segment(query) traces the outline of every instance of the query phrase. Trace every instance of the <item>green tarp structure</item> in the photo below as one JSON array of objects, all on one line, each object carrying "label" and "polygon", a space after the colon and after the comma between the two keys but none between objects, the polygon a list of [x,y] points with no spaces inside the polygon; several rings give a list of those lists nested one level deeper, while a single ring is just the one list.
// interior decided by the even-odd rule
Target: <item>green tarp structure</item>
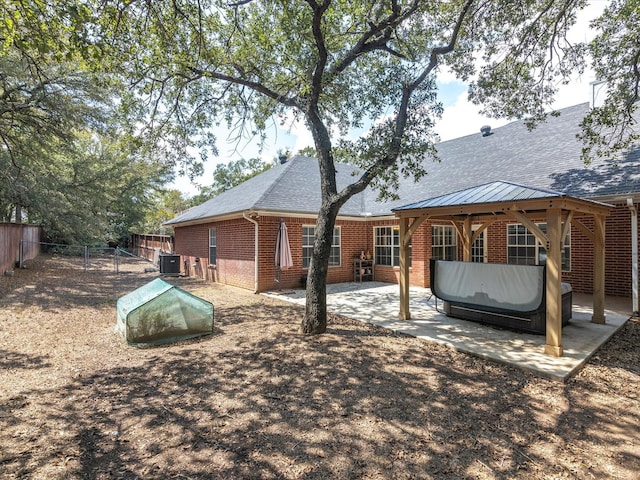
[{"label": "green tarp structure", "polygon": [[214,305],[159,278],[119,298],[117,302],[117,321],[115,330],[123,334],[128,344],[142,346],[163,344],[213,333]]}]

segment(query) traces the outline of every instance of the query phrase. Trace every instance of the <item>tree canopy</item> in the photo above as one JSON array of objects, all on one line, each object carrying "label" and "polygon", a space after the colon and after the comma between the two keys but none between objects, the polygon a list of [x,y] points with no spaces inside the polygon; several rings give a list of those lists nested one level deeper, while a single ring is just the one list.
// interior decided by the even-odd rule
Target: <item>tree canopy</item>
[{"label": "tree canopy", "polygon": [[[285,119],[288,114],[303,120],[312,133],[321,176],[322,205],[318,218],[312,259],[308,277],[307,306],[302,328],[305,333],[321,333],[326,327],[326,275],[333,228],[340,207],[352,196],[373,184],[384,197],[392,195],[401,175],[418,178],[426,172],[427,160],[436,158],[434,126],[442,110],[436,84],[437,70],[446,66],[464,81],[471,81],[471,96],[494,114],[542,119],[553,98],[557,82],[583,66],[584,47],[572,46],[565,37],[585,0],[513,2],[461,0],[442,2],[383,0],[352,2],[343,0],[205,1],[194,2],[131,2],[102,17],[117,54],[129,77],[134,78],[140,94],[148,97],[152,116],[188,119],[197,125],[223,120],[240,131],[262,132],[270,118]],[[334,162],[342,158],[361,167],[363,173],[342,190],[337,190]],[[348,142],[347,133],[368,122],[374,123],[367,135]],[[165,109],[155,108],[161,102]]]},{"label": "tree canopy", "polygon": [[0,221],[28,221],[42,224],[50,241],[91,243],[104,242],[126,236],[144,216],[144,209],[148,208],[147,196],[171,177],[171,164],[137,134],[120,108],[121,100],[117,82],[112,82],[96,67],[99,57],[97,47],[87,36],[91,23],[89,6],[78,2],[60,2],[49,5],[40,2],[8,1],[1,5],[0,41]]},{"label": "tree canopy", "polygon": [[601,82],[604,90],[603,101],[601,105],[591,110],[583,122],[583,132],[581,136],[584,142],[583,157],[588,162],[595,158],[609,158],[627,150],[633,144],[640,140],[640,129],[638,125],[638,112],[640,96],[640,0],[612,0],[601,16],[592,22],[592,27],[598,34],[588,46],[597,80]]},{"label": "tree canopy", "polygon": [[[124,2],[67,1],[56,18],[54,6],[45,8],[42,15],[33,15],[35,2],[8,2],[26,10],[18,22],[39,33],[35,40],[28,40],[13,24],[15,13],[3,28],[2,44],[33,51],[54,51],[62,45],[54,32],[76,47],[65,50],[78,53],[87,70],[102,75],[108,85],[118,86],[118,106],[133,134],[169,163],[193,174],[198,173],[200,164],[190,157],[191,147],[215,149],[211,127],[223,121],[237,136],[251,136],[263,141],[268,122],[302,120],[312,134],[321,177],[322,200],[307,285],[307,307],[302,329],[306,333],[322,333],[326,327],[326,278],[333,228],[339,209],[350,197],[371,185],[383,196],[392,196],[401,175],[418,179],[428,171],[428,162],[437,158],[434,127],[442,111],[436,80],[438,72],[445,68],[470,85],[470,97],[492,115],[527,119],[532,125],[545,119],[558,87],[586,65],[586,54],[591,53],[598,76],[609,82],[609,101],[585,120],[586,155],[594,145],[599,154],[626,147],[638,96],[638,0],[614,0],[594,26],[601,33],[591,45],[569,43],[567,33],[587,0],[532,0],[527,2],[466,0],[431,2],[416,0],[369,0],[358,2],[343,0],[136,0]],[[361,172],[348,187],[337,189],[334,163],[339,160],[357,165]],[[350,141],[349,134],[366,125],[373,125],[366,134]],[[52,17],[51,29],[42,26]]]}]

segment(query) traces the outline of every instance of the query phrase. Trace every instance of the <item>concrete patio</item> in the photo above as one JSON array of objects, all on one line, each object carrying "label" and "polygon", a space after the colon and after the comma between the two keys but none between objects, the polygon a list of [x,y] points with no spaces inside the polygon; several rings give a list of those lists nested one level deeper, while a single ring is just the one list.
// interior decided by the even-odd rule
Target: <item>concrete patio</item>
[{"label": "concrete patio", "polygon": [[[410,308],[412,320],[404,321],[398,319],[399,305],[399,285],[378,282],[352,283],[327,285],[327,304],[330,312],[373,324],[428,341],[439,343],[469,354],[518,367],[551,379],[565,381],[577,372],[581,367],[632,315],[631,300],[626,298],[607,297],[605,301],[606,325],[591,324],[592,300],[591,296],[573,293],[573,319],[563,330],[562,343],[564,352],[562,357],[556,358],[544,354],[545,336],[517,333],[446,316],[436,308],[436,298],[431,296],[429,289],[410,288]],[[285,292],[270,292],[266,294],[288,301],[305,305],[305,290],[289,290]]]}]

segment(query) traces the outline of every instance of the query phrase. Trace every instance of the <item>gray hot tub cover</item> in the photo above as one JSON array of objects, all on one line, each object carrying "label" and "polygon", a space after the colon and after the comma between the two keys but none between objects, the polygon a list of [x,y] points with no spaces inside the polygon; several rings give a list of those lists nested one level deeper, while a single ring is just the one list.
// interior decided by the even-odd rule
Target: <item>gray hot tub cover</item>
[{"label": "gray hot tub cover", "polygon": [[540,266],[495,264],[449,261],[434,262],[434,266],[437,270],[435,277],[438,281],[432,287],[437,297],[446,301],[477,305],[492,308],[523,312],[530,312],[539,308],[544,298],[544,267]]}]

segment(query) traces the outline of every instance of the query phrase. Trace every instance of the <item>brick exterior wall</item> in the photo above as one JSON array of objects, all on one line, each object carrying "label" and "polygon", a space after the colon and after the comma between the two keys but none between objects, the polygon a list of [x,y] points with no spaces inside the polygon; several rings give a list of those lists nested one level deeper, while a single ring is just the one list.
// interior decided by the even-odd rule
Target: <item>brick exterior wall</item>
[{"label": "brick exterior wall", "polygon": [[[631,214],[626,204],[617,204],[606,220],[605,245],[605,295],[631,297],[632,293],[631,225]],[[563,281],[570,283],[574,292],[591,294],[593,290],[593,277],[594,253],[593,244],[578,227],[572,226],[571,231],[571,272],[563,272]],[[512,222],[496,222],[487,229],[487,239],[488,263],[507,263],[507,224]],[[589,217],[581,217],[574,217],[593,232],[593,219]],[[431,222],[426,222],[420,229],[424,234],[431,229]],[[532,219],[535,223],[544,223],[544,218]],[[429,286],[429,280],[428,272],[424,284],[419,286]],[[462,260],[462,250],[458,247],[458,258]],[[430,234],[428,242],[430,253]],[[410,278],[413,284],[414,276]],[[428,270],[428,261],[425,268]]]},{"label": "brick exterior wall", "polygon": [[[175,252],[181,255],[183,263],[187,261],[190,274],[213,281],[254,290],[255,255],[254,244],[254,224],[242,218],[175,228]],[[259,226],[259,270],[257,291],[264,291],[300,287],[302,278],[308,271],[302,268],[302,227],[306,225],[315,226],[315,218],[287,217],[283,219],[287,226],[293,262],[293,267],[282,272],[280,285],[276,280],[275,245],[280,216],[263,216],[256,218]],[[606,220],[606,272],[605,293],[609,295],[631,297],[631,236],[630,213],[626,205],[618,204]],[[327,283],[349,282],[354,280],[353,259],[359,256],[362,250],[374,252],[374,228],[381,226],[398,226],[397,220],[346,221],[340,220],[335,224],[341,229],[341,266],[329,267]],[[576,293],[593,293],[593,245],[576,226],[571,228],[571,271],[563,274],[563,281],[570,282]],[[429,287],[429,260],[432,251],[431,236],[431,222],[425,222],[412,236],[412,260],[410,272],[410,285]],[[507,222],[496,222],[486,230],[488,262],[505,264],[507,256]],[[383,282],[397,283],[399,278],[399,267],[376,265],[374,279]],[[217,261],[215,266],[208,265],[209,228],[216,228],[217,238]],[[593,229],[593,221],[587,217],[579,219],[587,228]],[[459,246],[458,255],[461,260],[462,251]]]},{"label": "brick exterior wall", "polygon": [[[243,219],[234,219],[225,221],[175,228],[175,240],[174,247],[175,253],[180,254],[183,262],[183,270],[185,269],[184,262],[188,264],[189,275],[195,276],[209,280],[248,289],[254,289],[254,231],[253,224]],[[209,228],[216,228],[217,257],[215,266],[209,264]]]},{"label": "brick exterior wall", "polygon": [[[243,218],[175,228],[175,253],[181,254],[181,261],[189,263],[189,274],[212,281],[254,290],[255,260],[255,235],[254,224]],[[280,283],[276,282],[275,247],[280,217],[261,216],[254,219],[258,222],[259,250],[258,256],[259,268],[257,291],[265,291],[283,288],[299,288],[307,271],[303,268],[302,247],[302,226],[315,226],[315,219],[307,218],[287,217],[283,219],[287,227],[293,263],[293,267],[283,270],[280,277]],[[353,281],[353,258],[373,242],[371,234],[365,226],[365,222],[348,222],[338,221],[335,225],[341,229],[341,266],[329,266],[327,280],[329,284]],[[217,252],[216,266],[208,265],[209,235],[209,228],[216,228]]]}]

